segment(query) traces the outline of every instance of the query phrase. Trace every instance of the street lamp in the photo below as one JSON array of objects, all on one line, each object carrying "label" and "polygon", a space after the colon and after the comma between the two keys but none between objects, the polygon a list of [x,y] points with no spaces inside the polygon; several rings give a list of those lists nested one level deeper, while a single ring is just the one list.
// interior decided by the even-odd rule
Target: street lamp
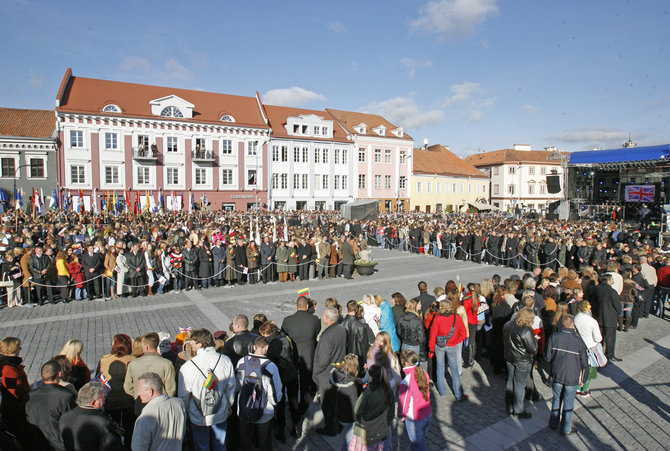
[{"label": "street lamp", "polygon": [[[20,165],[15,169],[15,172],[13,180],[13,192],[15,207],[14,207],[16,210],[17,195],[16,182],[18,174],[20,169],[24,167],[29,167],[30,165],[29,163],[25,163]],[[15,214],[15,229],[18,230],[18,215]]]}]

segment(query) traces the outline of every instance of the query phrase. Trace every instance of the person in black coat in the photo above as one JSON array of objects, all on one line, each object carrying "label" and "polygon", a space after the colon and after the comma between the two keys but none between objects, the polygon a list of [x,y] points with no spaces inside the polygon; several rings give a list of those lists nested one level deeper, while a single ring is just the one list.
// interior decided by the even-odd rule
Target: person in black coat
[{"label": "person in black coat", "polygon": [[185,277],[185,287],[187,290],[199,287],[198,286],[197,280],[198,274],[198,269],[199,259],[198,250],[194,248],[191,241],[187,240],[182,251]]},{"label": "person in black coat", "polygon": [[200,284],[202,288],[209,288],[213,274],[213,256],[211,251],[209,247],[205,242],[201,242],[197,248],[197,253],[199,265],[198,264],[199,269],[198,274],[200,280]]},{"label": "person in black coat", "polygon": [[594,310],[596,314],[594,316],[598,321],[602,330],[604,346],[604,353],[609,360],[616,362],[622,361],[615,356],[616,333],[618,324],[617,317],[623,314],[619,295],[612,286],[614,282],[610,274],[606,273],[600,276],[600,283],[595,289]]},{"label": "person in black coat", "polygon": [[29,426],[29,436],[31,449],[45,449],[64,450],[65,446],[59,430],[59,420],[62,415],[76,406],[75,400],[77,396],[72,391],[60,385],[61,365],[56,361],[52,360],[42,365],[41,374],[43,385],[36,390],[32,391],[26,405],[26,413]]},{"label": "person in black coat", "polygon": [[335,411],[336,407],[334,403],[336,392],[330,383],[330,372],[333,365],[342,361],[346,355],[347,335],[346,329],[338,323],[339,313],[335,308],[327,307],[321,317],[327,327],[321,336],[316,349],[315,354],[312,379],[318,386],[321,402],[321,406],[324,417],[324,428],[316,429],[318,433],[326,435],[337,435],[341,428],[335,420]]},{"label": "person in black coat", "polygon": [[234,368],[236,366],[239,360],[253,352],[253,346],[255,341],[259,336],[259,335],[248,330],[249,322],[248,317],[241,314],[239,314],[234,317],[232,324],[234,335],[224,343],[223,354],[229,357]]},{"label": "person in black coat", "polygon": [[471,241],[471,245],[470,250],[471,254],[471,261],[477,263],[481,263],[481,255],[483,247],[483,237],[477,230],[472,236]]},{"label": "person in black coat", "polygon": [[519,240],[515,233],[513,233],[508,236],[506,243],[505,256],[507,260],[507,267],[518,268],[518,250]]},{"label": "person in black coat", "polygon": [[147,268],[145,254],[140,251],[140,247],[138,243],[133,243],[131,250],[126,256],[126,260],[128,268],[127,277],[132,288],[132,296],[137,297],[140,292],[144,293],[144,282]]},{"label": "person in black coat", "polygon": [[104,401],[106,394],[104,386],[101,382],[89,382],[80,389],[77,401],[78,406],[64,413],[59,420],[59,428],[66,450],[107,450],[112,451],[124,449],[121,440],[120,430],[103,410]]},{"label": "person in black coat", "polygon": [[309,280],[309,269],[313,255],[313,249],[311,245],[306,242],[305,238],[302,238],[298,247],[298,273],[301,281]]},{"label": "person in black coat", "polygon": [[[35,282],[35,291],[40,306],[43,305],[44,299],[44,291],[46,290],[48,302],[53,303],[53,292],[47,276],[52,261],[43,253],[43,249],[40,247],[36,247],[34,253],[29,260],[29,266],[33,281]],[[87,281],[89,279],[88,275],[85,275]],[[89,299],[91,295],[89,291]]]},{"label": "person in black coat", "polygon": [[237,239],[237,244],[234,248],[233,260],[235,265],[235,271],[237,278],[237,285],[244,285],[245,269],[249,270],[248,269],[248,263],[247,259],[246,246],[241,239]]},{"label": "person in black coat", "polygon": [[544,262],[546,266],[556,271],[558,267],[557,256],[558,247],[555,242],[553,237],[549,237],[543,246]]},{"label": "person in black coat", "polygon": [[359,365],[359,369],[362,371],[370,345],[366,328],[366,324],[360,322],[357,317],[359,305],[356,301],[350,300],[347,304],[347,314],[340,324],[344,327],[347,332],[347,343],[346,352],[349,354],[354,354],[358,357]]},{"label": "person in black coat", "polygon": [[263,283],[265,284],[272,281],[274,272],[273,264],[275,259],[276,253],[276,249],[275,244],[271,242],[269,236],[265,236],[261,244],[260,249],[261,267]]},{"label": "person in black coat", "polygon": [[525,410],[524,397],[527,382],[533,367],[534,357],[538,348],[538,341],[535,337],[532,329],[535,313],[531,310],[525,308],[518,311],[513,319],[505,324],[503,328],[504,357],[507,363],[507,370],[506,401],[508,413],[523,419],[531,418],[531,414]]},{"label": "person in black coat", "polygon": [[305,297],[299,297],[296,302],[297,306],[297,312],[284,318],[281,329],[292,340],[295,345],[297,354],[297,366],[300,374],[301,412],[305,411],[309,405],[310,394],[314,394],[314,386],[312,382],[312,374],[314,355],[317,343],[317,337],[321,328],[320,319],[308,311],[310,307],[310,300]]}]

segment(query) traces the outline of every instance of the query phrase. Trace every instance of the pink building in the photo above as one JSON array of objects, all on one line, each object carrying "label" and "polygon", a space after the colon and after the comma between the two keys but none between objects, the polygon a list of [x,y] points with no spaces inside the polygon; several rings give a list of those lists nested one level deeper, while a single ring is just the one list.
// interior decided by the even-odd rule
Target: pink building
[{"label": "pink building", "polygon": [[402,128],[392,124],[381,116],[370,114],[327,109],[328,113],[345,129],[355,144],[355,156],[357,164],[357,174],[356,187],[357,199],[374,199],[379,201],[379,208],[383,210],[409,209],[411,163],[414,141]]}]

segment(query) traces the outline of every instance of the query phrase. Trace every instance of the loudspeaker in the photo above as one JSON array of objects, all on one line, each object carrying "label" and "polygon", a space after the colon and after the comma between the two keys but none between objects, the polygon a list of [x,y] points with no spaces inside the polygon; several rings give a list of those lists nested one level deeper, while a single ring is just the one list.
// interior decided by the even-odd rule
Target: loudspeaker
[{"label": "loudspeaker", "polygon": [[557,220],[559,219],[559,215],[556,213],[549,213],[545,214],[545,219],[548,220]]},{"label": "loudspeaker", "polygon": [[549,193],[554,194],[559,193],[561,190],[560,183],[560,179],[558,175],[548,175],[546,178],[547,185],[547,189]]}]

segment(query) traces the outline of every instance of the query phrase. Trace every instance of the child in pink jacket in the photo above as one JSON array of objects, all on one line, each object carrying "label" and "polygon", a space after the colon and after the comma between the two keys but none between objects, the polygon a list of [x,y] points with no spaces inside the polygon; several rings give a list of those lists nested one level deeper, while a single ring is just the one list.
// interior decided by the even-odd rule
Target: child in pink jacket
[{"label": "child in pink jacket", "polygon": [[414,351],[404,350],[401,354],[401,360],[403,367],[404,378],[401,383],[399,389],[398,418],[405,423],[407,433],[411,443],[410,450],[427,450],[425,439],[432,417],[432,410],[430,401],[429,382],[428,373],[418,364],[419,358]]}]

